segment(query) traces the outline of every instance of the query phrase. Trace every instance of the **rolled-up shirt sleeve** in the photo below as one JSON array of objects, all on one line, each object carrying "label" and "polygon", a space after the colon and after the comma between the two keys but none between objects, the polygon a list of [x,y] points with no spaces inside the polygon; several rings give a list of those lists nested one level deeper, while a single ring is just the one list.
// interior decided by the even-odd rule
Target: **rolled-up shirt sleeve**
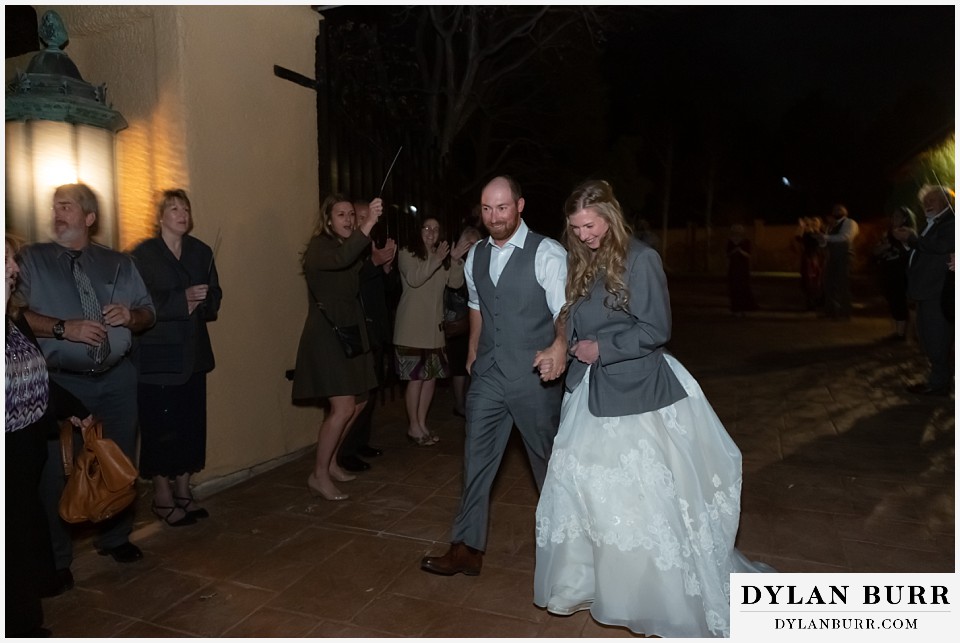
[{"label": "rolled-up shirt sleeve", "polygon": [[464,279],[466,283],[468,292],[468,307],[475,310],[479,310],[479,299],[473,276],[473,264],[476,248],[482,243],[487,243],[486,239],[474,244],[469,251],[464,266]]},{"label": "rolled-up shirt sleeve", "polygon": [[555,240],[547,238],[540,243],[535,260],[535,272],[537,281],[545,291],[547,304],[552,313],[555,320],[566,301],[565,291],[567,271],[567,259],[565,249]]}]

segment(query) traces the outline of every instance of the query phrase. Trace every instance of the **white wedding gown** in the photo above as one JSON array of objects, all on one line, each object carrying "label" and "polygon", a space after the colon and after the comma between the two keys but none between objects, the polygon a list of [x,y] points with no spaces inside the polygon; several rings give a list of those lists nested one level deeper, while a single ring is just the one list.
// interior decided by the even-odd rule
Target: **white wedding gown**
[{"label": "white wedding gown", "polygon": [[624,417],[598,418],[587,407],[589,369],[578,387],[564,396],[560,424],[536,514],[537,551],[534,587],[535,604],[559,615],[586,609],[601,623],[626,626],[635,632],[666,637],[729,637],[730,572],[773,572],[769,566],[747,560],[734,546],[740,515],[741,455],[693,377],[674,357],[663,355],[689,396],[657,411]]}]

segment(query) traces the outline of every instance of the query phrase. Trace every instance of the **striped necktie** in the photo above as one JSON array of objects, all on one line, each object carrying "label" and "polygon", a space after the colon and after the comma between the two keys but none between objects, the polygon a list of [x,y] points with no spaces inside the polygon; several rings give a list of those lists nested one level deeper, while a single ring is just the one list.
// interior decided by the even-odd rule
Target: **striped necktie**
[{"label": "striped necktie", "polygon": [[[71,268],[75,283],[80,296],[81,304],[85,319],[105,323],[99,303],[92,285],[88,276],[83,269],[79,260],[82,251],[70,251]],[[110,355],[109,337],[96,346],[88,346],[87,351],[88,355],[99,365]]]}]

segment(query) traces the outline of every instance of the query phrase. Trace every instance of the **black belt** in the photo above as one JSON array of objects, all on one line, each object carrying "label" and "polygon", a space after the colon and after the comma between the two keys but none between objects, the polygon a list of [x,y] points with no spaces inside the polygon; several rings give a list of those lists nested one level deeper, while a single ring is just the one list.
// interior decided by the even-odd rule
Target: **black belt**
[{"label": "black belt", "polygon": [[55,368],[48,368],[48,373],[54,375],[67,375],[79,377],[96,378],[104,375],[110,372],[116,365],[116,364],[105,369],[76,371],[72,370]]}]

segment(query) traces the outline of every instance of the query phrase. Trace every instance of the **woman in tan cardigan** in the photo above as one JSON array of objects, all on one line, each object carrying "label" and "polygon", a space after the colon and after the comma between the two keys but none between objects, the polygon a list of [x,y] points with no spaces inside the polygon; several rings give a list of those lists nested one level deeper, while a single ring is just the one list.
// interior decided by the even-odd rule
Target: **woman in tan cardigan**
[{"label": "woman in tan cardigan", "polygon": [[445,339],[442,328],[444,287],[448,285],[455,289],[464,283],[463,259],[470,245],[466,243],[459,243],[451,249],[447,241],[441,241],[442,233],[439,221],[434,218],[426,218],[411,246],[400,251],[398,263],[403,289],[397,310],[394,334],[397,370],[401,378],[408,381],[405,397],[409,426],[407,433],[409,439],[422,447],[435,444],[439,439],[426,428],[426,417],[435,391],[436,379],[448,376],[444,349]]}]

